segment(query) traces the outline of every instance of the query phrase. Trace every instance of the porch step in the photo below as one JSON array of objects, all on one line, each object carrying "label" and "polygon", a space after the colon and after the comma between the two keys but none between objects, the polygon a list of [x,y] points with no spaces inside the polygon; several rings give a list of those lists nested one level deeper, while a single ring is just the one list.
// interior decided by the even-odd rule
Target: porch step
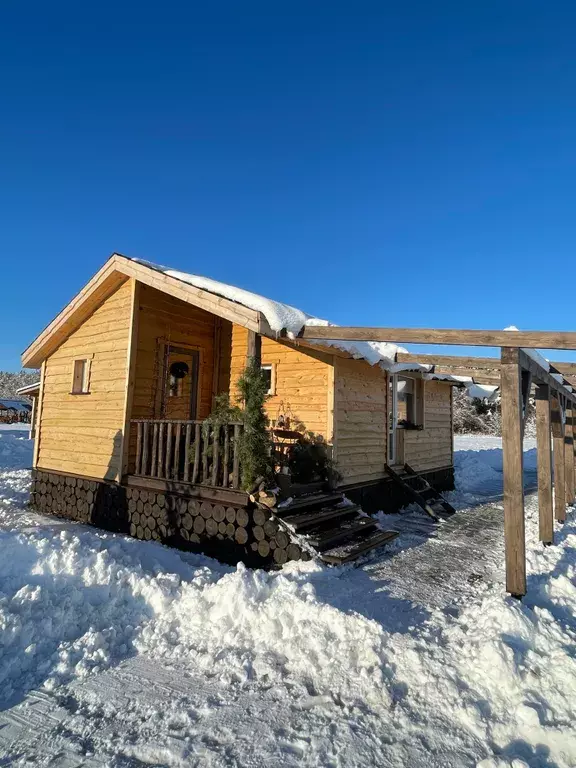
[{"label": "porch step", "polygon": [[420,506],[422,510],[437,522],[446,519],[455,513],[455,509],[443,498],[438,490],[433,487],[409,465],[405,464],[402,472],[386,464],[386,472],[404,491],[407,497]]},{"label": "porch step", "polygon": [[323,508],[317,511],[298,515],[290,516],[283,515],[282,518],[291,528],[297,532],[326,523],[356,515],[360,508],[358,505],[347,505],[328,508]]},{"label": "porch step", "polygon": [[365,533],[366,531],[375,529],[378,525],[372,518],[366,517],[362,517],[347,523],[343,523],[336,528],[325,531],[315,534],[309,535],[307,539],[310,545],[320,552],[330,549],[342,543]]},{"label": "porch step", "polygon": [[342,493],[335,492],[333,493],[315,493],[308,496],[303,496],[294,501],[285,505],[281,504],[277,509],[277,514],[283,517],[293,512],[309,508],[311,509],[318,506],[325,507],[332,503],[341,502],[345,499]]},{"label": "porch step", "polygon": [[393,540],[398,536],[398,532],[394,531],[380,531],[358,542],[326,551],[321,554],[321,559],[325,562],[332,565],[341,565],[352,562],[371,551],[376,549]]}]

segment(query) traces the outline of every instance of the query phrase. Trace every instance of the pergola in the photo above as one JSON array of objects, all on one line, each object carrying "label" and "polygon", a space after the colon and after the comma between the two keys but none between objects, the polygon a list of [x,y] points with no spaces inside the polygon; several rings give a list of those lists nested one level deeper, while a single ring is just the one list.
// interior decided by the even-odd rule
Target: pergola
[{"label": "pergola", "polygon": [[[519,598],[526,594],[525,516],[523,476],[523,438],[529,394],[535,385],[539,518],[539,535],[542,542],[552,545],[554,538],[554,516],[560,523],[566,519],[566,507],[576,499],[575,443],[576,417],[576,397],[570,378],[576,382],[576,363],[552,363],[546,368],[528,349],[549,349],[576,350],[576,332],[526,331],[500,331],[440,329],[373,328],[326,326],[306,326],[299,336],[307,340],[381,341],[436,345],[458,345],[501,348],[501,357],[468,357],[398,353],[397,362],[415,362],[433,365],[433,372],[469,376],[479,383],[497,384],[501,391],[504,490],[504,522],[506,565],[506,590]],[[552,442],[554,446],[554,485],[552,481]]]}]

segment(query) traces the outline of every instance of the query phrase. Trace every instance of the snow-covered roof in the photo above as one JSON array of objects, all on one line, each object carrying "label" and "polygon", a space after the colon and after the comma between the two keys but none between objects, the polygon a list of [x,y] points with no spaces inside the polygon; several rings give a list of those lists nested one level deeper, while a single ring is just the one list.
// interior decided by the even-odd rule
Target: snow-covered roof
[{"label": "snow-covered roof", "polygon": [[40,382],[37,382],[24,386],[16,390],[16,393],[21,395],[26,394],[32,393],[38,391],[40,387]]},{"label": "snow-covered roof", "polygon": [[[279,335],[284,333],[290,339],[294,340],[305,326],[331,326],[335,325],[327,320],[316,317],[290,305],[270,299],[250,291],[203,276],[184,272],[136,258],[130,258],[135,262],[151,268],[175,279],[242,305],[260,313],[264,316],[271,330]],[[393,343],[381,342],[347,341],[323,339],[319,341],[306,341],[320,347],[328,346],[346,352],[356,359],[364,359],[372,365],[379,364],[387,370],[396,367],[395,358],[398,352],[407,351]],[[412,364],[409,369],[427,371],[431,368],[425,365]]]},{"label": "snow-covered roof", "polygon": [[22,400],[0,398],[0,410],[14,410],[20,412],[31,411],[31,406],[29,403]]}]

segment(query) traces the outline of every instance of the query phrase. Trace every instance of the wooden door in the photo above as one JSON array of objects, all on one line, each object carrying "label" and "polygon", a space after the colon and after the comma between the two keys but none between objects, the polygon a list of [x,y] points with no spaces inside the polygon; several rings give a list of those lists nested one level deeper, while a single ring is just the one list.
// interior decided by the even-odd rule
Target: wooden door
[{"label": "wooden door", "polygon": [[180,347],[167,346],[165,356],[165,372],[163,414],[164,418],[168,419],[183,420],[196,419],[198,406],[198,390],[200,359],[199,351]]}]

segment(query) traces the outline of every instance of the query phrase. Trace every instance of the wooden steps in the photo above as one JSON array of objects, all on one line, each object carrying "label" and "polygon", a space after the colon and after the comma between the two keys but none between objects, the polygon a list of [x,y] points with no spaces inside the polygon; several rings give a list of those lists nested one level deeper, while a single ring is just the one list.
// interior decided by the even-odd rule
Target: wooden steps
[{"label": "wooden steps", "polygon": [[308,542],[320,552],[330,549],[345,541],[352,539],[358,534],[363,534],[368,530],[373,531],[377,526],[376,521],[369,517],[359,517],[352,521],[343,522],[337,527],[324,532],[314,533],[308,536]]},{"label": "wooden steps", "polygon": [[360,508],[358,505],[347,505],[330,508],[323,508],[316,512],[309,512],[301,515],[287,516],[282,517],[291,528],[297,532],[301,531],[328,521],[333,522],[339,519],[344,519],[352,515],[356,515]]},{"label": "wooden steps", "polygon": [[398,535],[395,531],[379,531],[375,520],[363,514],[360,506],[348,502],[342,493],[333,492],[329,493],[313,493],[295,500],[287,505],[280,505],[274,512],[280,525],[293,537],[297,536],[300,543],[317,552],[323,561],[330,564],[337,565],[351,562],[388,542]]},{"label": "wooden steps", "polygon": [[401,470],[386,465],[386,472],[403,491],[409,499],[419,505],[424,512],[437,522],[446,519],[454,514],[455,510],[450,503],[445,500],[437,489],[433,488],[423,476],[419,475],[409,464],[405,464]]},{"label": "wooden steps", "polygon": [[352,562],[370,551],[390,542],[398,536],[398,532],[392,531],[379,531],[373,535],[356,543],[324,552],[321,557],[324,562],[334,565],[342,565]]}]

